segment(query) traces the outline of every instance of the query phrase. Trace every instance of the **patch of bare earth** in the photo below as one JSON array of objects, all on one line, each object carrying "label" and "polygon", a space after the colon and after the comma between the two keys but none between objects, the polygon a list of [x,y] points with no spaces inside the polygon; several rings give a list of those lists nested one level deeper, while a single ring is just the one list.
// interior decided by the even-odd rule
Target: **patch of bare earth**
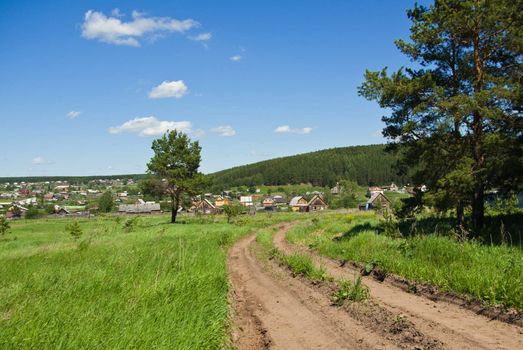
[{"label": "patch of bare earth", "polygon": [[[369,275],[363,278],[364,283],[369,287],[371,298],[383,309],[396,315],[401,315],[401,319],[412,324],[414,328],[426,336],[436,340],[448,349],[523,349],[523,329],[516,325],[485,317],[453,303],[407,292],[391,280],[386,279],[382,283]],[[354,280],[360,271],[353,264],[342,264],[335,260],[321,256],[305,247],[292,245],[286,241],[285,236],[290,225],[283,225],[274,237],[274,244],[281,251],[287,254],[298,251],[308,254],[319,264],[323,265],[329,275],[337,279],[345,279]]]},{"label": "patch of bare earth", "polygon": [[380,308],[373,303],[360,304],[352,303],[343,307],[333,306],[332,295],[337,288],[334,283],[326,282],[316,283],[304,278],[293,278],[288,270],[275,262],[263,263],[257,259],[255,236],[251,235],[237,242],[231,249],[228,256],[228,267],[232,285],[230,297],[233,326],[232,343],[238,349],[373,349],[440,349],[442,344],[415,329],[409,321]]}]

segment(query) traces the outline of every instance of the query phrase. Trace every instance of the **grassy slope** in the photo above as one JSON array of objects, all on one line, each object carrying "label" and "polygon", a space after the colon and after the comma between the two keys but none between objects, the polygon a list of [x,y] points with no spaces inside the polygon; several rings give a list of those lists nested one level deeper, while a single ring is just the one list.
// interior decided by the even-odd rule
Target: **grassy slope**
[{"label": "grassy slope", "polygon": [[[374,262],[384,269],[412,280],[433,284],[444,290],[452,291],[472,296],[488,303],[499,304],[523,310],[523,253],[521,249],[504,246],[487,246],[472,242],[461,244],[449,238],[440,236],[417,236],[405,239],[395,239],[375,233],[375,226],[379,220],[374,215],[366,214],[340,215],[320,219],[316,224],[310,223],[300,225],[289,233],[288,238],[291,242],[308,245],[316,249],[322,254],[339,259],[344,259],[366,263]],[[345,232],[344,238],[335,241],[331,238]]]},{"label": "grassy slope", "polygon": [[13,231],[0,242],[0,348],[161,348],[196,349],[221,348],[227,341],[227,295],[228,287],[225,264],[226,248],[238,237],[258,227],[287,218],[288,214],[271,216],[259,215],[240,225],[229,225],[223,222],[212,223],[193,220],[184,225],[168,225],[165,217],[142,218],[134,232],[124,233],[121,225],[112,218],[80,221],[86,239],[91,236],[91,244],[84,251],[63,231],[67,220],[38,220],[13,223]]}]

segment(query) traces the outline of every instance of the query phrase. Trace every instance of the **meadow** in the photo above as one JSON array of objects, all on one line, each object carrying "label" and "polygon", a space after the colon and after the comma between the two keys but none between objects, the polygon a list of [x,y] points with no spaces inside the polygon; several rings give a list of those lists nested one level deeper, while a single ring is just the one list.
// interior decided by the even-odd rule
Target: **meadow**
[{"label": "meadow", "polygon": [[224,217],[181,218],[182,223],[170,225],[166,216],[141,217],[132,225],[127,224],[127,218],[107,217],[78,220],[84,235],[75,241],[66,231],[65,227],[71,219],[43,219],[12,222],[12,232],[0,239],[0,349],[83,348],[108,348],[112,349],[145,348],[210,349],[228,347],[228,282],[226,270],[226,255],[228,247],[239,237],[280,221],[293,219],[291,213],[238,218],[236,224],[227,224]]},{"label": "meadow", "polygon": [[373,212],[344,215],[339,214],[316,218],[298,225],[288,233],[287,237],[290,242],[304,245],[317,250],[320,254],[342,260],[355,261],[372,266],[376,266],[388,272],[402,276],[412,281],[426,283],[436,286],[441,290],[454,292],[478,299],[487,304],[495,304],[523,311],[523,249],[505,244],[498,245],[482,244],[474,240],[469,240],[462,243],[451,237],[448,233],[416,235],[404,238],[394,238],[380,232],[380,217]]}]

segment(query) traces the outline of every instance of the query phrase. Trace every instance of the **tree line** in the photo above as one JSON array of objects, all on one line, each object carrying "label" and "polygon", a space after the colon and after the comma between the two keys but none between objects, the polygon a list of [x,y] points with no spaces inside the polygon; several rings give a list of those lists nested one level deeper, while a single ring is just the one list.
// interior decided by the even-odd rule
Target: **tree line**
[{"label": "tree line", "polygon": [[397,174],[394,166],[398,158],[395,154],[385,153],[385,145],[365,145],[330,149],[297,155],[273,159],[220,171],[210,175],[215,189],[226,189],[237,186],[278,185],[309,183],[315,186],[333,186],[341,179],[356,181],[359,185],[380,184],[389,184],[393,181],[397,184],[406,184],[409,180],[408,176]]}]

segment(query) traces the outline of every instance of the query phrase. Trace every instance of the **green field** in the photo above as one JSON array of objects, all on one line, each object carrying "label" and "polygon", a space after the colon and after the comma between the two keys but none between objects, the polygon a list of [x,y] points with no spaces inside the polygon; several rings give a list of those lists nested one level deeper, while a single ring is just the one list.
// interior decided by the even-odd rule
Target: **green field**
[{"label": "green field", "polygon": [[[259,232],[258,241],[268,250],[271,246],[272,226],[283,221],[299,221],[288,237],[291,242],[307,245],[328,256],[367,263],[372,262],[384,269],[412,280],[430,283],[444,289],[466,294],[488,302],[523,309],[523,251],[517,247],[481,245],[473,242],[461,244],[450,238],[436,235],[407,238],[392,238],[375,232],[380,217],[372,213],[343,214],[328,212],[322,215],[292,214],[262,214],[238,217],[235,224],[227,224],[224,216],[180,217],[180,224],[170,225],[166,216],[141,217],[131,230],[123,229],[128,219],[110,216],[79,220],[83,235],[76,241],[64,229],[71,219],[42,219],[11,222],[12,232],[0,238],[0,349],[91,348],[125,349],[130,348],[208,349],[227,348],[229,343],[226,258],[227,250],[236,239],[251,232]],[[309,261],[300,256],[289,256],[284,259],[292,270],[322,279],[322,271],[316,271]]]},{"label": "green field", "polygon": [[445,291],[451,291],[467,295],[491,304],[498,304],[523,311],[523,250],[505,245],[484,245],[472,240],[462,243],[443,235],[417,235],[407,238],[391,238],[384,234],[378,234],[378,223],[380,218],[372,212],[343,215],[334,215],[303,223],[294,228],[287,236],[290,242],[309,246],[326,256],[369,264],[374,264],[387,271],[404,277],[410,280],[432,284]]},{"label": "green field", "polygon": [[181,219],[186,222],[170,226],[167,217],[141,217],[132,233],[121,229],[125,221],[109,217],[79,221],[84,235],[76,242],[64,231],[69,219],[25,220],[12,223],[12,232],[0,239],[0,349],[89,348],[125,349],[132,348],[216,349],[228,345],[228,309],[227,300],[228,284],[225,265],[226,250],[234,240],[261,227],[292,218],[292,214],[279,215],[275,214],[270,216],[242,217],[238,224],[225,224],[224,219],[205,218]]}]

